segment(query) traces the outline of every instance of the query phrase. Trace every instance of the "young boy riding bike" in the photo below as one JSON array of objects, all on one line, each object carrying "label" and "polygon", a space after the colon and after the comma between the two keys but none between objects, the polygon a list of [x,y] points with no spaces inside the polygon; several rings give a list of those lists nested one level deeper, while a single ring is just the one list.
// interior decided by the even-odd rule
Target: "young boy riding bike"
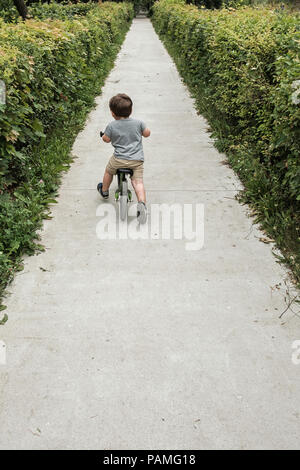
[{"label": "young boy riding bike", "polygon": [[120,93],[112,97],[109,102],[109,105],[114,121],[108,124],[102,137],[103,141],[112,144],[114,148],[114,153],[107,164],[102,183],[98,184],[97,188],[102,197],[106,200],[109,196],[109,188],[114,176],[119,168],[133,169],[133,174],[131,177],[131,182],[136,194],[138,202],[137,213],[139,223],[145,223],[147,218],[145,190],[143,180],[143,167],[144,157],[142,141],[142,137],[150,137],[150,131],[142,120],[130,118],[132,111],[133,102],[128,95]]}]

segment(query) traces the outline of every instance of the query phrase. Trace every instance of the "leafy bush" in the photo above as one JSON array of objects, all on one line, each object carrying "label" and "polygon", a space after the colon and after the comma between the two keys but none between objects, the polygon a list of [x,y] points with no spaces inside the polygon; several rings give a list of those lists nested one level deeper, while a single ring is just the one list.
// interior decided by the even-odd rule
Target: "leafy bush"
[{"label": "leafy bush", "polygon": [[14,5],[12,0],[0,0],[0,16],[4,21],[11,22],[16,22],[19,17],[17,10]]},{"label": "leafy bush", "polygon": [[165,42],[179,69],[195,96],[198,108],[209,120],[219,149],[227,153],[230,163],[240,176],[245,188],[240,199],[251,204],[256,212],[256,219],[276,242],[299,280],[300,274],[300,120],[299,104],[295,101],[297,81],[300,77],[299,50],[299,16],[275,12],[269,9],[257,9],[246,8],[234,11],[222,10],[200,10],[193,6],[162,0],[154,5],[153,22],[156,30]]},{"label": "leafy bush", "polygon": [[222,7],[238,7],[251,4],[251,0],[187,0],[186,3],[195,5],[199,7],[204,7],[208,9],[218,9]]},{"label": "leafy bush", "polygon": [[[32,19],[16,24],[8,24],[0,19],[0,79],[6,83],[7,93],[6,105],[0,104],[0,292],[11,278],[15,267],[19,265],[20,256],[25,252],[32,253],[36,247],[35,243],[36,231],[41,225],[42,218],[47,214],[47,206],[52,200],[58,186],[60,173],[67,168],[71,161],[70,150],[76,134],[84,123],[87,113],[93,105],[94,96],[99,93],[105,77],[110,69],[133,16],[133,8],[131,3],[108,3],[97,5],[84,16],[62,21],[58,19],[44,21]],[[67,18],[63,12],[62,17]]]},{"label": "leafy bush", "polygon": [[[220,8],[222,5],[222,0],[195,0],[195,3],[196,4],[205,6],[207,8]],[[194,3],[194,2],[190,2],[193,3]]]},{"label": "leafy bush", "polygon": [[[64,21],[57,20],[46,22],[31,20],[15,25],[1,24],[0,34],[1,60],[3,66],[0,77],[5,81],[7,89],[7,105],[1,108],[0,121],[0,188],[18,184],[23,181],[28,168],[26,150],[38,142],[53,126],[63,122],[69,112],[81,106],[80,96],[84,93],[86,83],[93,78],[95,66],[101,67],[101,61],[105,61],[105,57],[110,55],[111,46],[119,37],[130,18],[128,4],[110,4],[106,3],[101,8],[97,7],[80,20]],[[15,57],[6,50],[12,47],[17,51]],[[118,15],[113,14],[117,11]]]},{"label": "leafy bush", "polygon": [[286,5],[287,6],[294,6],[294,0],[187,0],[186,3],[196,5],[200,7],[204,7],[210,9],[225,7],[232,8],[239,8],[245,6],[268,6],[266,5],[274,6],[278,5],[282,6]]},{"label": "leafy bush", "polygon": [[91,9],[95,8],[95,3],[91,2],[85,3],[81,3],[67,4],[59,3],[53,2],[55,3],[32,4],[29,10],[29,14],[35,18],[44,19],[48,18],[65,20],[69,19],[76,18],[76,16],[85,16]]}]

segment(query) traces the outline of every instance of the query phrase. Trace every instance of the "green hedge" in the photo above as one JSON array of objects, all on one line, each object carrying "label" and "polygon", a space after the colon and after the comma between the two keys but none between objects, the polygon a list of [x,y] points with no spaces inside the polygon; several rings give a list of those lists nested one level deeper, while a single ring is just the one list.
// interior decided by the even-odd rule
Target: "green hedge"
[{"label": "green hedge", "polygon": [[35,18],[44,19],[50,18],[53,19],[60,19],[62,20],[73,19],[77,17],[84,16],[92,9],[95,8],[95,3],[92,2],[84,3],[64,4],[60,3],[48,3],[38,4],[32,3],[28,10],[29,15]]},{"label": "green hedge", "polygon": [[0,17],[4,20],[10,22],[16,22],[19,17],[17,10],[14,5],[12,0],[0,0]]},{"label": "green hedge", "polygon": [[245,189],[240,196],[240,200],[252,204],[257,220],[276,242],[285,257],[281,261],[287,262],[294,270],[296,277],[300,279],[300,132],[300,106],[293,98],[300,79],[299,46],[299,16],[276,12],[269,9],[256,9],[246,8],[234,11],[223,10],[203,11],[178,1],[162,0],[154,4],[153,22],[157,32],[163,40],[196,99],[197,107],[209,120],[219,150],[226,152],[230,163],[240,176]]},{"label": "green hedge", "polygon": [[286,7],[294,7],[295,3],[295,0],[187,0],[186,3],[196,5],[199,7],[208,8],[210,9],[226,7],[231,8],[239,8],[245,6],[265,6],[285,8]]},{"label": "green hedge", "polygon": [[71,161],[70,152],[74,138],[85,121],[87,113],[93,105],[95,95],[100,93],[103,82],[112,65],[117,52],[133,17],[133,8],[131,3],[106,3],[96,6],[80,18],[66,20],[65,14],[62,15],[64,21],[57,19],[44,21],[33,19],[15,24],[4,23],[0,18],[0,79],[6,83],[7,91],[6,105],[0,104],[0,293],[11,278],[23,252],[31,253],[36,249],[35,234],[47,212],[47,207],[58,187],[60,173],[67,168]]},{"label": "green hedge", "polygon": [[251,4],[251,0],[187,0],[186,4],[192,4],[202,8],[214,9],[218,9],[223,7],[236,8]]}]

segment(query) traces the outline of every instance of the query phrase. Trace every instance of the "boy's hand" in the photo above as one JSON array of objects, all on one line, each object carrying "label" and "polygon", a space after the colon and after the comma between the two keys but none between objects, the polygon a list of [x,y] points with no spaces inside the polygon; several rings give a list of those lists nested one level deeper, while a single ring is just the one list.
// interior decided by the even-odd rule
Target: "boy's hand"
[{"label": "boy's hand", "polygon": [[144,135],[142,136],[146,138],[150,136],[151,132],[149,128],[147,128],[143,131],[142,135]]},{"label": "boy's hand", "polygon": [[111,142],[110,138],[107,136],[101,131],[100,132],[100,136],[104,142],[109,143]]}]

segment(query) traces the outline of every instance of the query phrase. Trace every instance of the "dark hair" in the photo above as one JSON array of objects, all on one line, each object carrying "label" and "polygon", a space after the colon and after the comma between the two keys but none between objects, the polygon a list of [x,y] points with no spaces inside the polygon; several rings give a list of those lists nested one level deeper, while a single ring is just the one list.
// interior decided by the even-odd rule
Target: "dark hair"
[{"label": "dark hair", "polygon": [[111,98],[109,102],[109,106],[111,111],[118,117],[129,117],[132,112],[132,109],[133,103],[131,99],[128,95],[121,93],[119,93]]}]

